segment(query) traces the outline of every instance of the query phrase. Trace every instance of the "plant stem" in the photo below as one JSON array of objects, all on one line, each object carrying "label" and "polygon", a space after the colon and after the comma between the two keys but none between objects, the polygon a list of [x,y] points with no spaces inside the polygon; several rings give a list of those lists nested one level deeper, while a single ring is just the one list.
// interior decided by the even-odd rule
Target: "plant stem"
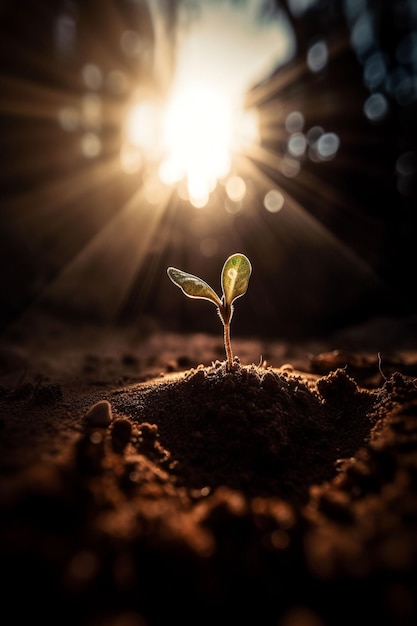
[{"label": "plant stem", "polygon": [[231,346],[230,335],[230,323],[228,323],[224,322],[224,342],[227,358],[227,369],[230,370],[232,369],[233,357]]}]

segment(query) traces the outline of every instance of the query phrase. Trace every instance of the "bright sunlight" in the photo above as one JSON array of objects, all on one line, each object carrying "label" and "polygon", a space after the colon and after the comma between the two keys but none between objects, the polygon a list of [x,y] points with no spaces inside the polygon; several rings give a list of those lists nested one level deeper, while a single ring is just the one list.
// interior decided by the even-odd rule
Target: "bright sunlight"
[{"label": "bright sunlight", "polygon": [[203,82],[191,81],[174,88],[165,108],[161,108],[149,101],[141,102],[132,108],[128,121],[127,133],[129,143],[143,150],[145,158],[159,161],[159,180],[169,186],[184,182],[186,186],[187,198],[196,208],[205,206],[218,181],[225,178],[230,172],[233,156],[258,140],[258,125],[255,111],[244,111],[225,88]]},{"label": "bright sunlight", "polygon": [[233,126],[233,115],[232,104],[226,93],[203,83],[195,83],[186,86],[174,95],[168,106],[164,121],[164,137],[168,151],[167,159],[163,161],[160,170],[160,179],[165,183],[178,182],[185,179],[189,198],[192,204],[204,206],[207,202],[209,194],[214,188],[218,179],[227,175],[230,169]]},{"label": "bright sunlight", "polygon": [[[244,101],[250,89],[293,55],[294,43],[290,27],[282,12],[268,13],[268,19],[261,9],[262,1],[258,0],[247,4],[208,2],[200,0],[191,13],[187,3],[179,3],[175,43],[175,64],[168,83],[170,87],[165,102],[157,101],[142,93],[133,101],[126,131],[126,143],[121,155],[122,166],[127,172],[146,167],[151,162],[152,177],[156,168],[159,182],[170,188],[177,188],[178,193],[196,207],[206,207],[211,193],[222,179],[227,189],[228,178],[236,173],[235,161],[259,143],[258,112],[255,107],[246,109]],[[158,75],[165,75],[166,61],[158,57],[160,64],[156,68]],[[163,23],[154,3],[154,24]]]}]

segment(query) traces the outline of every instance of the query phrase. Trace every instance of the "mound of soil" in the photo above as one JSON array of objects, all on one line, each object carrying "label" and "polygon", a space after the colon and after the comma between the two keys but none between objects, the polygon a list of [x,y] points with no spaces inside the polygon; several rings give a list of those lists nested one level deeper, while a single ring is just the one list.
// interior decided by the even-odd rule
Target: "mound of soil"
[{"label": "mound of soil", "polygon": [[371,393],[359,390],[355,382],[341,369],[315,383],[290,371],[252,366],[241,366],[236,359],[234,371],[226,372],[225,363],[218,362],[210,367],[199,367],[172,381],[152,385],[145,391],[132,389],[111,399],[112,405],[120,412],[131,417],[136,424],[144,419],[157,425],[161,443],[169,449],[170,455],[175,461],[171,469],[178,485],[193,489],[214,488],[224,486],[241,491],[248,497],[260,496],[284,498],[295,505],[306,503],[310,486],[330,479],[334,474],[335,463],[341,458],[351,457],[368,437],[375,420],[374,411],[375,399]]}]

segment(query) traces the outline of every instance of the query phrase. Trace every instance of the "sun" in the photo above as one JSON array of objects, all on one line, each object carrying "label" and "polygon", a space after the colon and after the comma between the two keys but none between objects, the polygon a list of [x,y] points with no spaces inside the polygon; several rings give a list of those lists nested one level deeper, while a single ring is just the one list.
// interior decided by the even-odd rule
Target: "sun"
[{"label": "sun", "polygon": [[209,195],[216,185],[217,180],[226,176],[230,170],[233,129],[233,110],[231,101],[227,93],[209,84],[193,82],[177,90],[169,101],[164,120],[164,139],[167,150],[167,158],[161,163],[160,174],[163,183],[185,181],[190,203],[205,205]]},{"label": "sun", "polygon": [[255,144],[259,139],[258,121],[255,110],[244,110],[242,101],[237,100],[225,87],[205,81],[191,80],[182,84],[174,86],[164,106],[155,102],[143,100],[132,107],[127,123],[127,142],[141,148],[146,159],[157,163],[159,180],[167,186],[185,183],[187,198],[194,207],[204,207],[208,202],[210,194],[215,188],[219,180],[226,180],[231,170],[234,157],[242,152],[246,146]]},{"label": "sun", "polygon": [[[122,154],[122,168],[131,172],[139,165],[145,178],[157,176],[159,183],[172,189],[176,187],[180,196],[198,208],[206,206],[219,181],[223,181],[228,197],[234,202],[240,202],[244,191],[236,188],[239,167],[237,163],[260,143],[259,112],[256,105],[248,107],[246,103],[248,92],[271,72],[291,57],[294,51],[292,34],[281,13],[275,13],[264,20],[259,0],[246,7],[230,2],[214,3],[198,0],[193,12],[185,2],[179,2],[175,32],[170,39],[174,47],[171,74],[167,69],[168,61],[162,53],[155,56],[155,71],[158,76],[169,76],[154,101],[142,92],[133,97]],[[167,50],[163,29],[158,31],[162,38],[160,49]],[[162,24],[161,17],[155,9],[155,25]]]}]

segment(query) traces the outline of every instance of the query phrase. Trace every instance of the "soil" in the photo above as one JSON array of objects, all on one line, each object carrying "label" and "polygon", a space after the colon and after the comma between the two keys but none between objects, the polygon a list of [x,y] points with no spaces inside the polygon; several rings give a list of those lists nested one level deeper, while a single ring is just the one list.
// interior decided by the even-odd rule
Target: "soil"
[{"label": "soil", "polygon": [[402,323],[377,320],[372,326],[348,330],[341,336],[290,345],[284,341],[232,340],[236,356],[231,372],[226,369],[221,338],[199,335],[128,332],[77,326],[67,327],[56,321],[35,319],[10,333],[0,352],[0,468],[0,536],[3,613],[10,624],[36,623],[78,626],[133,626],[237,624],[267,626],[341,626],[355,624],[414,626],[417,622],[417,357],[415,341],[408,340],[416,321]]}]

